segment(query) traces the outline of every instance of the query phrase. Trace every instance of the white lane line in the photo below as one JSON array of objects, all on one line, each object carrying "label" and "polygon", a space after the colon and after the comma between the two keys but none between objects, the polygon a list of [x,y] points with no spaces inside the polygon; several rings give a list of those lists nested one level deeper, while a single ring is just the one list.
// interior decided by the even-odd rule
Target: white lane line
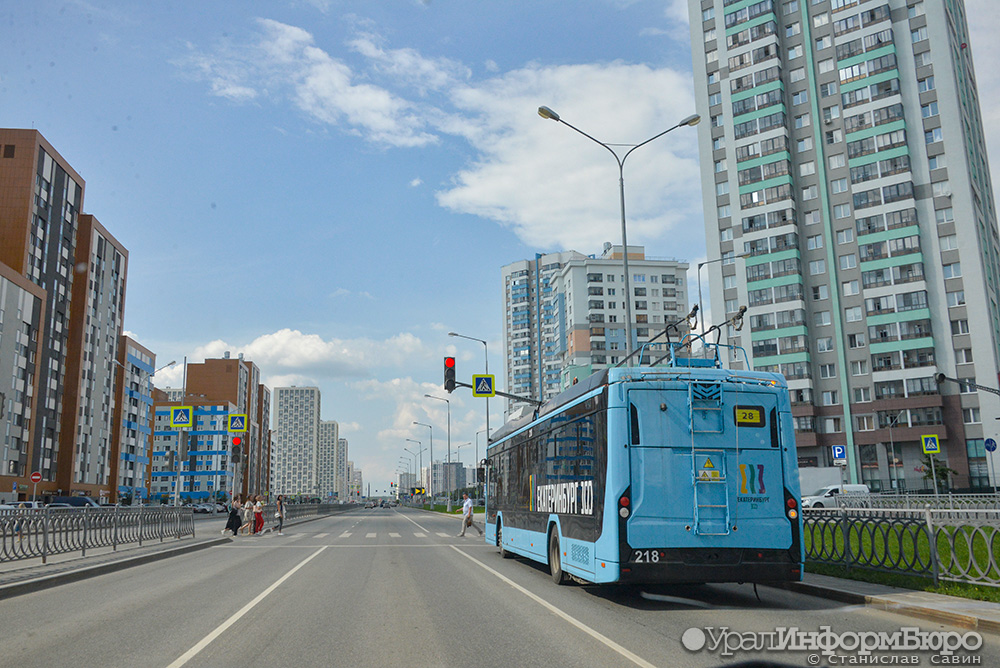
[{"label": "white lane line", "polygon": [[399,538],[402,536],[398,533],[396,533],[390,532],[389,534],[391,538]]},{"label": "white lane line", "polygon": [[447,533],[441,532],[437,532],[437,534],[436,535],[440,537],[452,537],[452,535]]},{"label": "white lane line", "polygon": [[351,536],[353,534],[350,532],[344,532],[338,536],[340,537],[338,538],[347,538]]},{"label": "white lane line", "polygon": [[401,514],[402,517],[412,523],[420,529],[425,532],[429,531],[423,527],[415,521],[406,515]]},{"label": "white lane line", "polygon": [[317,539],[326,537],[330,534],[326,533],[315,534],[314,538],[318,538]]},{"label": "white lane line", "polygon": [[656,666],[645,660],[583,623],[528,590],[477,559],[467,554],[452,544],[452,549],[497,577],[504,582],[544,607],[554,614],[581,630],[637,665],[646,668],[656,668]]},{"label": "white lane line", "polygon": [[233,625],[291,576],[326,549],[326,545],[302,561],[228,619],[167,667],[168,668],[180,668],[197,655],[227,629]]},{"label": "white lane line", "polygon": [[366,533],[366,538],[375,538],[377,535],[377,533]]},{"label": "white lane line", "polygon": [[422,532],[415,532],[414,535],[415,537],[420,538],[425,538],[426,536],[426,534]]}]

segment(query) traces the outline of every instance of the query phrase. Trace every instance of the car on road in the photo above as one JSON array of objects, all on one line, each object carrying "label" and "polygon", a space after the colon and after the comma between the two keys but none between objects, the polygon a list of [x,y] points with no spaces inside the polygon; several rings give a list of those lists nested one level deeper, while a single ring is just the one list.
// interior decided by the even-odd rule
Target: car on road
[{"label": "car on road", "polygon": [[845,484],[825,486],[817,490],[812,494],[802,497],[801,502],[802,508],[817,508],[832,507],[836,508],[838,504],[836,498],[839,494],[849,495],[859,500],[863,498],[870,493],[869,487],[865,484]]}]

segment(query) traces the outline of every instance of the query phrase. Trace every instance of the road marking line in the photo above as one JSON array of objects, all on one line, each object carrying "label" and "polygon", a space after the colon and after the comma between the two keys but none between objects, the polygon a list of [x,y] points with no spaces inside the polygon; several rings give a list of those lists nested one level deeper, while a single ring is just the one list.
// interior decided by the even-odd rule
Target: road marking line
[{"label": "road marking line", "polygon": [[342,532],[344,533],[340,534],[339,538],[347,538],[351,536],[353,534],[350,532]]},{"label": "road marking line", "polygon": [[225,631],[239,620],[291,576],[326,549],[325,545],[302,561],[228,619],[167,667],[168,668],[180,668],[193,658]]},{"label": "road marking line", "polygon": [[330,534],[326,533],[315,534],[314,538],[318,538],[317,539],[326,537]]},{"label": "road marking line", "polygon": [[399,538],[402,536],[398,533],[389,532],[391,533],[389,534],[391,538]]},{"label": "road marking line", "polygon": [[422,531],[427,532],[428,530],[423,527],[415,521],[406,515],[402,514],[401,515],[405,519],[409,521],[422,530]]},{"label": "road marking line", "polygon": [[436,535],[440,537],[451,537],[451,534],[446,533],[442,532],[437,532],[437,534]]},{"label": "road marking line", "polygon": [[583,623],[558,608],[500,573],[477,559],[467,554],[452,544],[452,549],[497,577],[501,580],[522,593],[555,614],[639,666],[646,668],[656,668],[655,665],[645,660]]},{"label": "road marking line", "polygon": [[367,533],[366,536],[366,538],[376,538],[377,534],[375,533]]},{"label": "road marking line", "polygon": [[415,532],[414,535],[415,537],[420,538],[425,538],[426,536],[426,534],[422,532]]}]

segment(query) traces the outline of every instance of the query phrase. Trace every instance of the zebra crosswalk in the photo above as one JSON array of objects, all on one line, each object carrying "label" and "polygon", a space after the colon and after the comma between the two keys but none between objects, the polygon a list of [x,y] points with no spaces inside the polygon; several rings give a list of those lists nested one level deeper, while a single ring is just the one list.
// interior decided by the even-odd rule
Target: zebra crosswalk
[{"label": "zebra crosswalk", "polygon": [[[393,540],[412,539],[410,538],[425,539],[436,536],[443,538],[456,538],[455,534],[444,532],[437,532],[415,531],[411,533],[407,532],[401,532],[391,531],[386,533],[374,532],[365,532],[362,537],[366,540],[376,540],[381,536]],[[310,537],[314,539],[320,539],[330,537],[331,533],[321,533],[311,534],[305,532],[300,534],[285,534],[286,537],[299,538]],[[361,538],[362,534],[350,531],[344,531],[339,534],[335,535],[335,539],[348,539],[352,537]]]}]

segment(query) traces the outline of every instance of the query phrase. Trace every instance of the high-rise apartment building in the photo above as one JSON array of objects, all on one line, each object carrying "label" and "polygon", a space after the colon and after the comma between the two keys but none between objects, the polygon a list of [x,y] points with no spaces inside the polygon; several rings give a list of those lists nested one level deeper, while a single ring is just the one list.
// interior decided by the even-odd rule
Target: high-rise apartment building
[{"label": "high-rise apartment building", "polygon": [[[533,260],[519,261],[502,267],[504,318],[505,369],[508,391],[516,395],[543,400],[553,397],[577,379],[618,363],[627,355],[625,315],[625,286],[622,262],[622,247],[606,244],[602,256],[585,255],[572,250],[538,256]],[[631,333],[636,349],[688,312],[685,279],[688,264],[677,260],[647,258],[643,246],[629,246],[633,320]],[[647,346],[642,357],[643,364],[653,362],[665,339]]]},{"label": "high-rise apartment building", "polygon": [[150,458],[154,412],[152,376],[155,372],[156,357],[153,353],[128,336],[122,336],[118,351],[115,385],[118,389],[113,416],[112,456],[110,463],[113,496],[112,501],[137,502],[148,498],[147,480],[150,472]]},{"label": "high-rise apartment building", "polygon": [[123,328],[128,252],[91,214],[79,214],[77,227],[75,279],[72,289],[69,335],[65,357],[66,384],[62,396],[62,443],[57,476],[57,487],[110,501],[111,491],[118,486],[111,474],[117,455],[111,451],[116,429],[112,421],[115,409],[118,350]]},{"label": "high-rise apartment building", "polygon": [[44,482],[38,491],[69,493],[70,489],[56,482],[57,467],[65,450],[66,471],[72,471],[75,432],[64,433],[64,395],[68,388],[76,393],[80,379],[68,376],[66,368],[69,345],[71,306],[74,282],[78,271],[86,272],[89,258],[77,256],[79,214],[82,210],[85,184],[83,179],[40,133],[34,130],[0,129],[0,262],[45,290],[44,323],[36,332],[42,337],[40,353],[34,362],[39,381],[31,428],[33,440],[29,468],[42,474]]},{"label": "high-rise apartment building", "polygon": [[336,480],[337,486],[335,490],[338,499],[342,500],[348,497],[348,487],[347,464],[349,453],[348,439],[344,438],[338,438],[338,447],[336,457],[336,468],[337,466]]},{"label": "high-rise apartment building", "polygon": [[326,500],[333,497],[340,498],[338,491],[337,459],[339,447],[339,424],[335,421],[319,421],[317,464],[317,477],[319,488],[319,495],[321,500]]},{"label": "high-rise apartment building", "polygon": [[319,471],[320,390],[315,387],[275,387],[274,441],[272,447],[273,470],[272,477],[272,491],[277,494],[296,495],[315,495],[319,493],[320,478]]},{"label": "high-rise apartment building", "polygon": [[748,327],[725,332],[729,343],[744,347],[754,368],[783,372],[791,390],[801,465],[830,465],[832,445],[847,445],[849,480],[879,487],[925,487],[921,435],[939,435],[955,488],[983,487],[988,480],[983,444],[1000,412],[993,398],[935,381],[936,372],[993,386],[998,377],[1000,245],[964,6],[960,0],[689,0],[697,107],[704,120],[699,130],[708,259],[712,309],[730,315],[746,305]]},{"label": "high-rise apartment building", "polygon": [[11,268],[0,262],[0,432],[3,436],[0,442],[0,490],[8,501],[26,500],[30,491],[28,483],[31,470],[35,408],[39,400],[39,376],[36,365],[40,358],[43,338],[45,291]]}]

